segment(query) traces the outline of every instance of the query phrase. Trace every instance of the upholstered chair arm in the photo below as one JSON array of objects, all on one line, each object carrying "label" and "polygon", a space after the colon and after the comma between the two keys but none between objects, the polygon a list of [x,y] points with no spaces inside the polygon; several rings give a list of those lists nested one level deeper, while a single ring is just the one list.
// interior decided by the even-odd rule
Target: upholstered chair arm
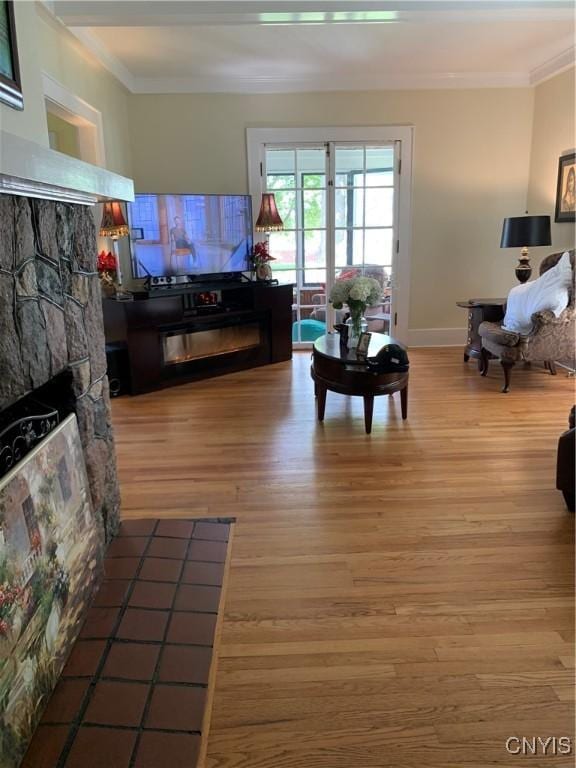
[{"label": "upholstered chair arm", "polygon": [[531,319],[533,324],[531,335],[538,333],[543,326],[553,326],[559,328],[559,329],[574,322],[575,312],[574,307],[569,307],[563,311],[559,317],[556,317],[554,313],[550,310],[544,310],[533,314]]}]

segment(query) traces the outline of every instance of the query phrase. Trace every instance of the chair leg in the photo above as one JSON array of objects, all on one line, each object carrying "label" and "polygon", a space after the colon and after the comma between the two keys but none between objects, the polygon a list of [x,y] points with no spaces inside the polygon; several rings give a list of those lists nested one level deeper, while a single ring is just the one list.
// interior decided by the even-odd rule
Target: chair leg
[{"label": "chair leg", "polygon": [[514,366],[514,362],[506,359],[502,359],[501,364],[504,374],[504,385],[502,389],[503,394],[509,392],[510,384],[511,370]]},{"label": "chair leg", "polygon": [[481,376],[485,377],[488,373],[489,366],[489,362],[490,358],[489,359],[488,351],[484,348],[481,349],[480,370]]},{"label": "chair leg", "polygon": [[544,361],[544,366],[545,370],[550,370],[550,365],[548,361]]},{"label": "chair leg", "polygon": [[556,366],[554,361],[548,361],[548,368],[550,372],[550,374],[554,376],[557,375],[557,371]]}]

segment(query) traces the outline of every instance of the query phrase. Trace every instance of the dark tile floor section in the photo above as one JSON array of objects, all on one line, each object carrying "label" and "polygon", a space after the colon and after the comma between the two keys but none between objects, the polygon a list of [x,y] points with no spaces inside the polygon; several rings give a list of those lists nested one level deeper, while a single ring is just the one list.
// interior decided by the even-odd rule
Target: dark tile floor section
[{"label": "dark tile floor section", "polygon": [[21,768],[196,768],[199,753],[215,634],[231,520],[144,520],[123,521],[118,537],[110,544],[105,565],[105,577],[66,665],[62,677],[49,702]]}]

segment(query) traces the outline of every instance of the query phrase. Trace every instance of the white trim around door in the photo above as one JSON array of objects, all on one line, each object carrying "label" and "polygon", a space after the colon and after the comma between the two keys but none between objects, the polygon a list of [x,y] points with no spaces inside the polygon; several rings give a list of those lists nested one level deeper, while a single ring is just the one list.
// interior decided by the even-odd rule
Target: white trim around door
[{"label": "white trim around door", "polygon": [[407,344],[409,323],[411,260],[411,239],[412,165],[414,138],[414,127],[409,125],[389,126],[343,127],[289,127],[285,128],[265,127],[247,129],[248,183],[255,213],[259,208],[261,194],[263,190],[263,171],[266,145],[355,142],[380,144],[393,142],[397,148],[396,155],[398,163],[398,189],[396,215],[397,227],[394,260],[394,282],[391,335]]}]

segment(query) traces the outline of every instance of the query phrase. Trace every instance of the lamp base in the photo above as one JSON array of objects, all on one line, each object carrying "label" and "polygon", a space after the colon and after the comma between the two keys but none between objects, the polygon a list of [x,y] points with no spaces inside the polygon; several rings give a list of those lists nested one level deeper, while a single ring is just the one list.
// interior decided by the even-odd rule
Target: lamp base
[{"label": "lamp base", "polygon": [[516,277],[520,283],[524,283],[528,281],[532,273],[532,269],[530,263],[528,255],[519,258],[519,263],[515,269],[515,273]]}]

